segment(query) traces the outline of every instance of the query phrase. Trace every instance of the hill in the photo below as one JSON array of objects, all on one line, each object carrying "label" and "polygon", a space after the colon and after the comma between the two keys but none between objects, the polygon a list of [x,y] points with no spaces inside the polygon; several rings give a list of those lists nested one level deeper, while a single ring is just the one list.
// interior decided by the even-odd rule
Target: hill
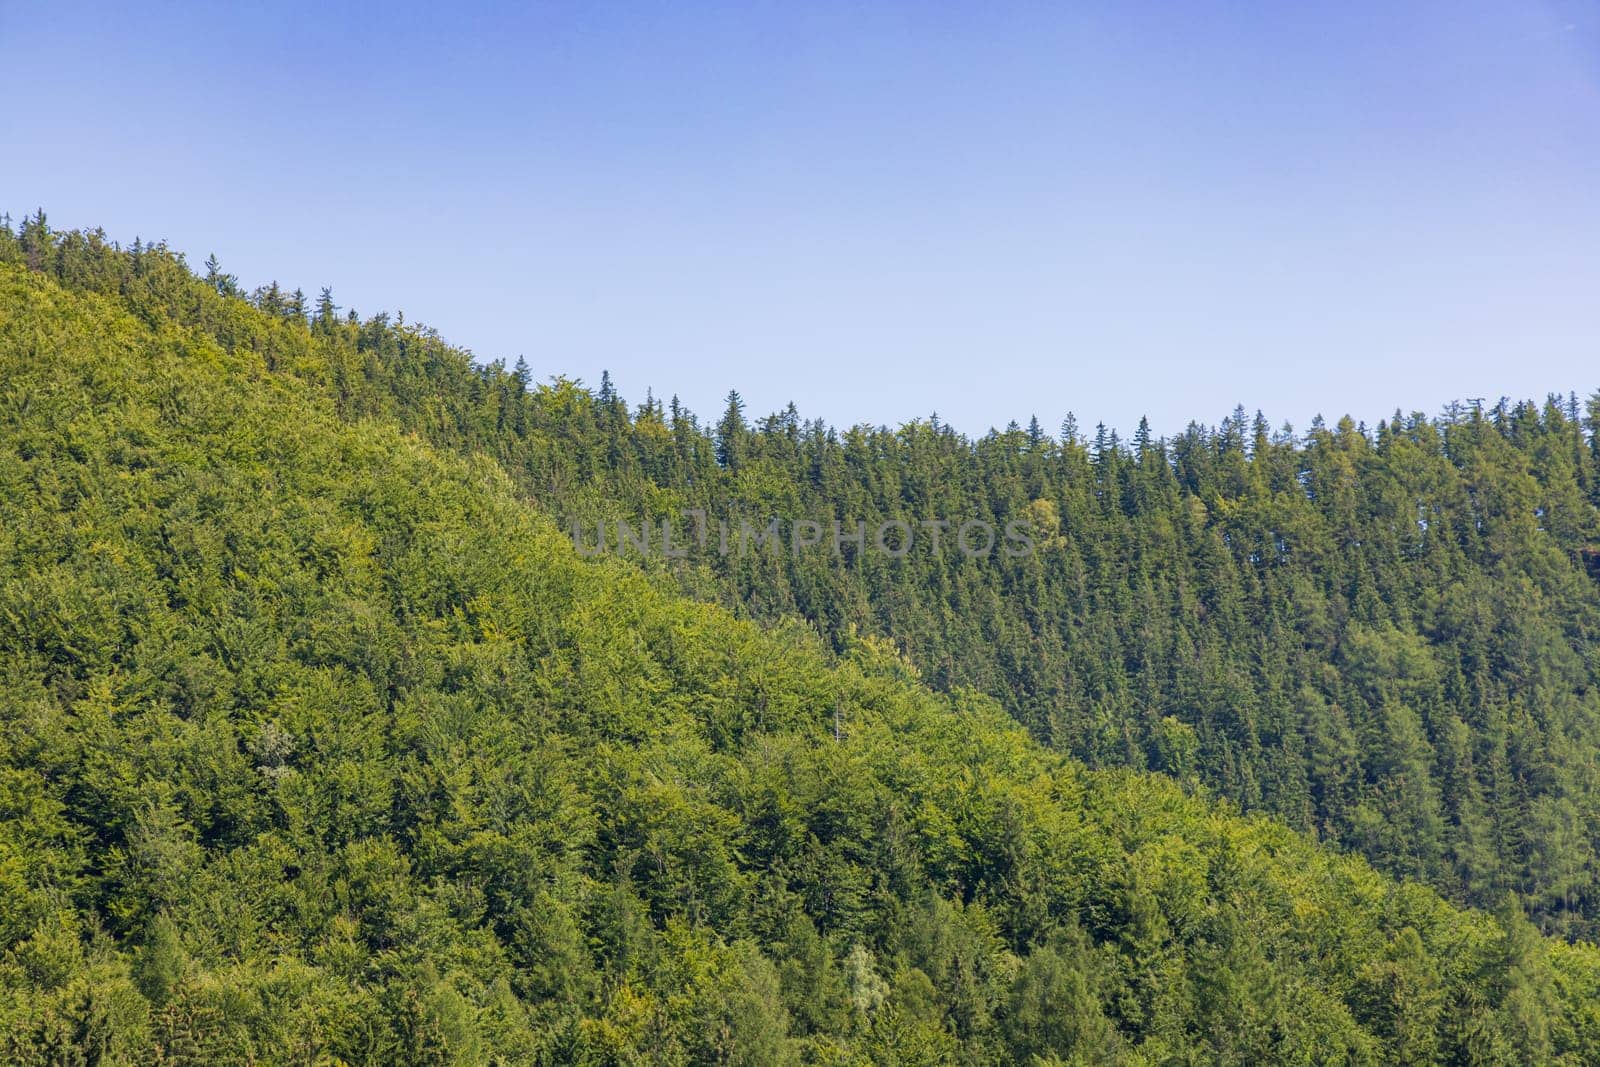
[{"label": "hill", "polygon": [[736,396],[714,427],[652,397],[631,410],[607,379],[593,392],[563,378],[536,385],[526,365],[480,364],[418,325],[349,311],[268,285],[246,296],[215,263],[197,279],[163,248],[114,249],[99,234],[53,234],[40,216],[0,236],[0,257],[49,273],[71,289],[113,294],[151,322],[180,322],[231,350],[243,346],[332,403],[342,418],[391,420],[443,450],[498,460],[523,499],[592,540],[601,522],[687,526],[686,508],[729,524],[810,521],[876,530],[884,521],[1024,522],[1035,532],[1034,552],[968,559],[921,538],[903,559],[854,548],[725,553],[687,538],[688,559],[642,559],[692,596],[769,623],[802,616],[840,653],[861,633],[892,639],[934,689],[984,691],[1040,740],[1092,766],[1157,770],[1369,859],[1391,875],[1425,881],[1455,901],[1491,908],[1511,892],[1543,930],[1574,938],[1600,937],[1600,662],[1594,636],[1600,633],[1600,400],[1446,407],[1440,417],[1397,413],[1374,428],[1315,420],[1303,436],[1237,412],[1215,429],[1197,425],[1168,441],[1141,430],[1127,443],[1102,428],[1087,442],[1070,416],[1054,437],[1036,422],[970,440],[937,421],[838,431],[789,410],[751,423]]},{"label": "hill", "polygon": [[[1540,936],[1512,901],[1491,918],[1315,845],[1288,827],[1205,799],[1158,775],[1092,770],[1035,742],[992,700],[968,688],[932,691],[885,641],[860,636],[832,644],[793,624],[764,628],[680,595],[674,579],[615,560],[584,560],[493,457],[449,455],[401,429],[393,393],[349,386],[383,375],[305,325],[200,284],[166,251],[98,252],[81,236],[3,245],[0,298],[0,1040],[6,1062],[1127,1062],[1596,1062],[1600,1053],[1600,954]],[[424,351],[447,351],[420,330],[383,326]]]}]

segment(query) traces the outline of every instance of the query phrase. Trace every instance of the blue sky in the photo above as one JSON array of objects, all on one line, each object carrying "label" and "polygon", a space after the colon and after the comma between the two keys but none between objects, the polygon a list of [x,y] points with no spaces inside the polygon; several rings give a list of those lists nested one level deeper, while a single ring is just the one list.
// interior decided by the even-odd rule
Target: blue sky
[{"label": "blue sky", "polygon": [[486,359],[527,357],[537,375],[612,376],[632,401],[652,387],[713,418],[734,386],[757,415],[794,400],[808,417],[890,424],[935,412],[969,433],[1035,414],[1053,428],[1066,412],[1128,430],[1146,413],[1159,433],[1223,417],[1237,402],[1303,428],[1317,412],[1375,420],[1398,408],[1435,411],[1450,398],[1600,388],[1600,2],[1253,4],[627,4],[155,5],[0,2],[0,205],[16,216],[42,204],[58,226],[103,226],[116,239],[165,238],[197,263],[212,251],[248,285],[276,279],[367,312],[399,308]]}]

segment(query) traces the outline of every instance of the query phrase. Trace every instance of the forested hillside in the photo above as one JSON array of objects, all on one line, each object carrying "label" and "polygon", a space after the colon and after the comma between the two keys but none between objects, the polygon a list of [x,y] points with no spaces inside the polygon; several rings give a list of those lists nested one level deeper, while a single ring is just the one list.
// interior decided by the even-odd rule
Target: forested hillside
[{"label": "forested hillside", "polygon": [[267,287],[245,295],[214,263],[197,279],[162,248],[115,251],[98,234],[51,234],[41,217],[0,236],[0,257],[130,302],[149,322],[181,321],[229,349],[243,347],[332,400],[343,418],[389,418],[441,448],[497,459],[524,497],[561,521],[655,523],[696,508],[711,516],[856,521],[980,518],[1031,523],[1035,552],[971,560],[921,541],[904,560],[873,553],[771,550],[742,555],[692,545],[688,560],[651,560],[688,592],[763,620],[805,616],[839,652],[858,634],[890,637],[936,689],[975,688],[995,698],[1039,739],[1092,765],[1159,770],[1367,857],[1388,873],[1429,882],[1454,900],[1489,907],[1514,892],[1544,930],[1588,939],[1600,932],[1600,660],[1594,641],[1600,630],[1600,455],[1595,436],[1600,400],[1448,407],[1438,418],[1398,413],[1371,429],[1316,421],[1301,435],[1237,413],[1212,430],[1196,424],[1175,440],[1154,440],[1142,426],[1130,443],[1100,429],[1086,442],[1070,417],[1054,437],[1034,423],[972,440],[935,421],[839,432],[789,411],[750,423],[735,400],[714,427],[652,397],[630,409],[607,380],[594,392],[562,378],[535,385],[526,366],[478,365],[425,329]]},{"label": "forested hillside", "polygon": [[[1490,914],[1457,908],[1266,819],[1244,817],[1156,775],[1090,769],[1031,740],[995,702],[934,665],[941,695],[883,640],[847,630],[950,601],[906,596],[913,570],[833,574],[826,641],[794,623],[765,628],[680,595],[673,577],[614,560],[584,560],[539,509],[601,500],[609,480],[655,508],[764,479],[772,492],[810,492],[769,454],[788,431],[729,433],[726,472],[690,492],[711,439],[561,384],[530,393],[409,326],[299,315],[282,293],[240,300],[225,275],[198,282],[164,249],[119,252],[86,235],[49,235],[38,221],[0,240],[0,1053],[4,1063],[1338,1062],[1585,1063],[1600,1061],[1600,953],[1539,935],[1509,894]],[[1489,560],[1449,553],[1494,599],[1461,607],[1459,646],[1484,657],[1460,669],[1542,719],[1534,738],[1503,729],[1505,761],[1471,775],[1518,774],[1528,806],[1580,789],[1585,702],[1582,598],[1535,612],[1574,572],[1551,504],[1541,519],[1482,503]],[[1038,586],[1008,593],[1044,613],[1055,567],[1075,566],[1082,597],[1098,595],[1094,568],[1127,567],[1192,600],[1193,620],[1075,605],[1113,660],[1119,625],[1145,626],[1221,671],[1183,636],[1233,611],[1245,646],[1255,586],[1212,600],[1236,561],[1218,532],[1207,585],[1176,558],[1158,572],[1136,544],[1101,546],[1087,568],[1080,513],[1136,527],[1100,487],[1149,477],[1191,512],[1190,525],[1148,535],[1184,547],[1225,526],[1182,485],[1107,451],[1076,499],[1060,499],[1059,560],[1037,553]],[[1329,614],[1323,689],[1342,685],[1351,775],[1387,700],[1416,716],[1414,750],[1427,750],[1430,684],[1457,685],[1437,649],[1458,646]],[[952,468],[1006,455],[1017,481],[995,477],[993,508],[1048,499],[1027,471],[1083,454],[927,432]],[[1214,778],[1218,740],[1199,709],[1174,704],[1154,724],[1176,775]],[[677,578],[734,594],[762,580],[752,560],[725,577],[703,559]],[[1386,792],[1353,778],[1351,825],[1387,827]],[[1114,729],[1100,760],[1140,762],[1141,721],[1130,713]],[[814,595],[774,557],[766,615]],[[1484,464],[1537,454],[1487,423],[1475,430]],[[1232,716],[1265,737],[1265,698],[1240,677]],[[1354,468],[1389,450],[1347,437],[1327,446]],[[999,640],[972,671],[1022,670]],[[952,577],[973,597],[1019,575]],[[1358,570],[1370,547],[1335,544],[1329,557]],[[1459,728],[1469,760],[1490,732],[1475,721]],[[856,476],[887,495],[888,459]],[[447,455],[401,427],[485,455]],[[1222,450],[1214,471],[1265,468]],[[820,452],[855,464],[848,439]],[[1370,664],[1345,647],[1365,632]],[[1270,666],[1270,629],[1253,639]]]}]

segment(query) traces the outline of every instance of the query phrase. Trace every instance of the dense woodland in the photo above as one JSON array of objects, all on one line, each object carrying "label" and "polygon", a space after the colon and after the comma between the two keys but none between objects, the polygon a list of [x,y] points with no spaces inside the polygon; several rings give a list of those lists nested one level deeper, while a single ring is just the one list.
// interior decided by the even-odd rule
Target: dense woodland
[{"label": "dense woodland", "polygon": [[[167,249],[50,231],[42,214],[0,234],[0,1060],[19,1063],[1600,1063],[1600,898],[1595,887],[1600,700],[1595,691],[1596,408],[1555,401],[1289,432],[1238,416],[1168,441],[1013,428],[972,441],[935,422],[837,432],[788,412],[751,424],[736,402],[710,427],[677,408],[469,359],[424,328],[267,287],[248,294],[213,261],[196,274]],[[1021,559],[697,553],[684,561],[579,558],[560,520],[675,516],[689,506],[727,515],[1027,519],[1039,550]]]},{"label": "dense woodland", "polygon": [[806,618],[838,652],[857,634],[891,638],[936,689],[974,688],[995,698],[1039,739],[1092,765],[1155,769],[1365,856],[1393,875],[1424,880],[1455,900],[1488,907],[1511,891],[1546,932],[1593,939],[1600,933],[1600,652],[1599,399],[1551,398],[1543,404],[1448,405],[1439,417],[1397,414],[1374,428],[1315,420],[1303,436],[1237,412],[1213,430],[1196,424],[1175,440],[1154,440],[1143,426],[1128,443],[1099,427],[1087,442],[1069,414],[1055,437],[1033,422],[971,440],[933,419],[898,428],[833,429],[789,411],[751,422],[735,396],[714,426],[653,397],[630,409],[606,379],[594,392],[561,377],[536,385],[526,365],[477,364],[424,328],[266,286],[248,297],[263,317],[243,316],[240,286],[212,261],[197,279],[162,248],[116,252],[98,235],[52,235],[39,217],[10,240],[7,255],[76,288],[118,294],[152,320],[179,320],[228,347],[247,346],[332,399],[343,418],[391,420],[440,448],[497,459],[525,499],[564,522],[679,520],[686,507],[721,516],[879,522],[882,518],[1024,520],[1036,531],[1033,555],[973,561],[922,542],[902,561],[851,550],[723,556],[712,547],[666,566],[684,591],[761,620]]}]

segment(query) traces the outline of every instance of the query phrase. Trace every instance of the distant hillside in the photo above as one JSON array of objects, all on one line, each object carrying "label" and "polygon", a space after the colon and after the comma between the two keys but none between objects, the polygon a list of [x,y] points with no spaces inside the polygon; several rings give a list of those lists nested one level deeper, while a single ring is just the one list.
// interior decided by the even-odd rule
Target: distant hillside
[{"label": "distant hillside", "polygon": [[[839,652],[793,624],[762,630],[622,562],[584,561],[492,458],[443,455],[398,427],[432,421],[439,437],[498,447],[452,410],[457,393],[409,387],[458,357],[416,330],[288,319],[197,283],[164,250],[123,253],[35,229],[26,241],[0,237],[0,1052],[5,1063],[751,1063],[1545,1063],[1600,1062],[1600,952],[1541,938],[1510,901],[1491,919],[1318,847],[1281,824],[1231,813],[1156,775],[1092,771],[1037,744],[981,694],[934,694],[882,640],[841,637]],[[592,409],[581,393],[551,389],[518,410]],[[366,332],[417,346],[397,362],[356,342]],[[1403,640],[1376,635],[1373,656],[1411,654]]]}]

